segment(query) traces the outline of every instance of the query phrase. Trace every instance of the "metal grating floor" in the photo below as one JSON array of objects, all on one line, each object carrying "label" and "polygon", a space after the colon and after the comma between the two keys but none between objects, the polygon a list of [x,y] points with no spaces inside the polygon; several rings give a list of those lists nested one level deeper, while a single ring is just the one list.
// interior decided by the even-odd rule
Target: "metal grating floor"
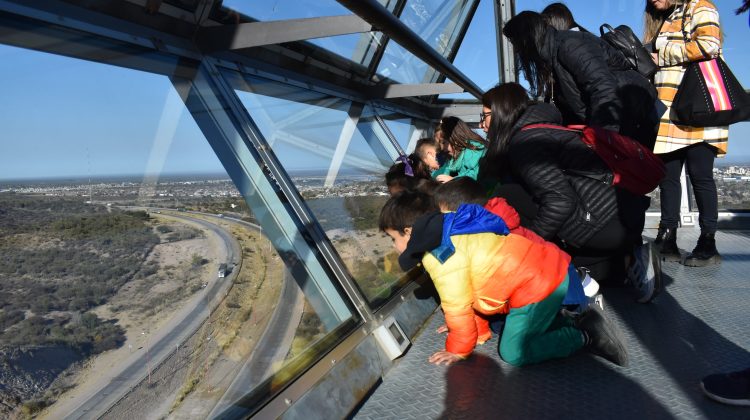
[{"label": "metal grating floor", "polygon": [[[723,264],[714,267],[692,268],[675,263],[663,263],[666,289],[652,304],[635,304],[628,289],[604,289],[605,311],[619,326],[625,335],[630,356],[630,366],[622,368],[584,352],[567,359],[518,368],[505,364],[497,354],[498,337],[479,347],[470,359],[448,367],[431,365],[426,359],[435,351],[444,347],[444,337],[434,332],[443,322],[442,312],[436,311],[416,338],[408,351],[384,377],[383,381],[353,417],[357,419],[412,419],[587,418],[630,419],[634,418],[727,419],[750,419],[750,409],[721,405],[704,397],[698,384],[704,375],[718,371],[730,371],[750,367],[750,231],[726,231],[717,233],[717,246],[723,257]],[[678,229],[678,243],[683,251],[691,251],[699,234],[696,228]]]}]

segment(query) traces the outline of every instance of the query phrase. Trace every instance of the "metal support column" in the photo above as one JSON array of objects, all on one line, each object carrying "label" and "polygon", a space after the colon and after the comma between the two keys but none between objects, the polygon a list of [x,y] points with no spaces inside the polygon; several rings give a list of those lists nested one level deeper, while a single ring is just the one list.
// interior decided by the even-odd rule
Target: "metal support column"
[{"label": "metal support column", "polygon": [[513,47],[509,40],[502,35],[502,30],[506,22],[514,16],[515,12],[515,0],[494,0],[494,4],[496,28],[496,39],[498,55],[499,74],[501,78],[501,82],[515,82],[517,79]]}]

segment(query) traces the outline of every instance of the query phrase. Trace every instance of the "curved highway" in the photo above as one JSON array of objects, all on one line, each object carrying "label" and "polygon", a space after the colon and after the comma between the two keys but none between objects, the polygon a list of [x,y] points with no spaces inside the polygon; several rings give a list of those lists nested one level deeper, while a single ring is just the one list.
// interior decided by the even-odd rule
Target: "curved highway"
[{"label": "curved highway", "polygon": [[[149,370],[156,366],[200,327],[211,311],[223,298],[228,293],[239,270],[234,270],[226,277],[210,281],[204,290],[202,299],[195,299],[192,305],[181,310],[169,324],[169,329],[156,332],[152,334],[151,342],[146,351],[133,355],[105,386],[97,387],[93,395],[83,396],[87,399],[64,417],[68,419],[97,418],[127,394],[129,390],[138,385],[148,374]],[[203,220],[170,213],[168,216],[199,224],[215,233],[223,240],[227,254],[225,260],[230,266],[239,264],[242,255],[238,242],[229,233],[212,223]]]},{"label": "curved highway", "polygon": [[213,418],[219,415],[223,418],[239,418],[247,413],[247,408],[234,406],[234,404],[268,377],[273,367],[284,360],[290,348],[298,325],[301,319],[304,306],[304,296],[296,283],[290,275],[288,270],[285,270],[283,288],[274,311],[263,333],[257,341],[252,353],[240,369],[220,400],[219,400],[207,418]]}]

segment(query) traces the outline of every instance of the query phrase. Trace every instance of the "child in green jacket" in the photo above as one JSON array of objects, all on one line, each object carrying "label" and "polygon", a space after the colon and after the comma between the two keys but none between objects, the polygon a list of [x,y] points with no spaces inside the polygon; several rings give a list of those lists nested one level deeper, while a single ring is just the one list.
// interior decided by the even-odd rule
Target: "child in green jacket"
[{"label": "child in green jacket", "polygon": [[435,137],[440,143],[442,149],[450,158],[432,173],[432,177],[442,183],[447,182],[456,177],[465,176],[477,180],[480,159],[484,156],[486,149],[486,141],[476,133],[462,120],[456,117],[445,117],[441,122],[436,130]]}]

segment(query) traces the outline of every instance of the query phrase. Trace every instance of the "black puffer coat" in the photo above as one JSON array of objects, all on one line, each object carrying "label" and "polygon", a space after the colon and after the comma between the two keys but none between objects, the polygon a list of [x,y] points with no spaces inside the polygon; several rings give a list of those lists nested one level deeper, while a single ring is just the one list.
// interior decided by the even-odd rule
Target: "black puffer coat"
[{"label": "black puffer coat", "polygon": [[533,223],[527,227],[547,240],[557,240],[575,247],[584,246],[589,239],[605,225],[618,216],[618,201],[615,189],[608,183],[611,172],[604,162],[582,141],[578,133],[545,128],[520,131],[522,127],[530,124],[543,123],[560,125],[562,121],[560,113],[553,105],[541,103],[530,106],[516,123],[509,147],[506,161],[513,176],[534,198],[539,208]]},{"label": "black puffer coat", "polygon": [[561,110],[565,124],[584,124],[607,128],[632,137],[652,148],[658,119],[657,112],[654,105],[657,97],[656,90],[648,80],[630,68],[623,54],[601,39],[587,32],[571,31],[558,31],[550,27],[544,37],[544,44],[540,49],[540,55],[552,68],[554,75],[553,100],[556,106]]}]

